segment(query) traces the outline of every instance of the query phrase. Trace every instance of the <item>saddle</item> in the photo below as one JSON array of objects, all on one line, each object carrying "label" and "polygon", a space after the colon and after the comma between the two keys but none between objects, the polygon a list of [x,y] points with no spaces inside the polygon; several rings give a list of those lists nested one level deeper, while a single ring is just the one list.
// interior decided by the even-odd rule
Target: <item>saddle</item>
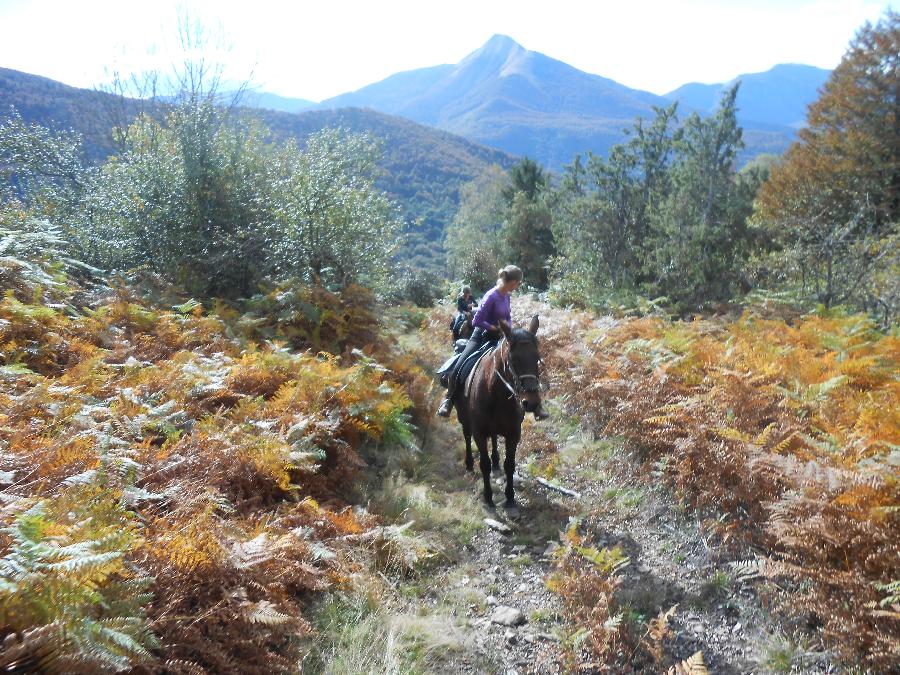
[{"label": "saddle", "polygon": [[[494,349],[499,340],[488,340],[468,356],[457,372],[457,383],[460,384],[464,383],[482,357]],[[452,372],[459,357],[466,346],[468,340],[460,339],[455,342],[454,347],[454,355],[444,362],[441,367],[437,370],[442,386],[447,387],[449,384],[449,377]]]}]

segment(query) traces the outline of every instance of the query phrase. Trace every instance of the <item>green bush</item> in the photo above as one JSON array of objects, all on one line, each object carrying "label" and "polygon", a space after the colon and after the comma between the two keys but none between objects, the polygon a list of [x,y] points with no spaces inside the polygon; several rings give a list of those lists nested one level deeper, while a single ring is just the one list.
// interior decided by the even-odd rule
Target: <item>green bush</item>
[{"label": "green bush", "polygon": [[6,181],[0,199],[44,216],[63,229],[82,259],[101,268],[123,270],[143,265],[201,297],[244,297],[253,294],[264,277],[293,278],[339,288],[358,281],[374,288],[384,282],[401,228],[395,205],[374,186],[378,147],[369,136],[328,129],[314,134],[303,149],[292,143],[278,146],[268,142],[268,131],[258,123],[215,104],[214,95],[187,98],[171,107],[163,120],[141,115],[121,135],[124,150],[101,166],[87,167],[80,163],[78,137],[50,133],[15,116],[0,125],[0,164]]}]

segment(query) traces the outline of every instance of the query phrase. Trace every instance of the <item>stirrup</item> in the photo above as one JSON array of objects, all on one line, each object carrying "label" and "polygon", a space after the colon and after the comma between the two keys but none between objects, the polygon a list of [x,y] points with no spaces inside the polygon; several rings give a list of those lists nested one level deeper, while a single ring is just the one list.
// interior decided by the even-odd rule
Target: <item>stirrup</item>
[{"label": "stirrup", "polygon": [[449,417],[451,411],[453,407],[453,401],[449,398],[445,398],[442,402],[436,414],[440,417]]}]

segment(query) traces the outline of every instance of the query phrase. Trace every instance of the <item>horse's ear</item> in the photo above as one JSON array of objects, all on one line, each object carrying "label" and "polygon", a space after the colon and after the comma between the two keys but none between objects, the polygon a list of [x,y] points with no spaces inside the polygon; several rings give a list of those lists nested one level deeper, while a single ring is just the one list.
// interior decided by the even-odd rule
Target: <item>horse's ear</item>
[{"label": "horse's ear", "polygon": [[538,330],[539,326],[539,318],[537,314],[532,317],[528,330],[533,334],[536,334]]},{"label": "horse's ear", "polygon": [[499,323],[501,330],[508,340],[512,340],[512,332],[509,324],[504,320],[500,320]]}]

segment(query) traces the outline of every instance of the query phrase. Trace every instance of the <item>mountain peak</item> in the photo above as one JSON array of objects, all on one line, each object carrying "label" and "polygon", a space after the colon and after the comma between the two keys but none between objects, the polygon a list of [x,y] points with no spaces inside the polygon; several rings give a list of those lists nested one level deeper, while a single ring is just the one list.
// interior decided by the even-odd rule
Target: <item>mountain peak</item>
[{"label": "mountain peak", "polygon": [[526,50],[513,39],[503,34],[495,34],[480,48],[471,54],[471,56],[502,58],[506,57],[515,52],[525,52]]},{"label": "mountain peak", "polygon": [[497,33],[493,35],[481,48],[502,49],[507,49],[521,46],[514,40],[506,35]]},{"label": "mountain peak", "polygon": [[456,76],[459,77],[463,73],[464,80],[470,78],[474,73],[478,74],[476,79],[497,74],[509,64],[518,61],[530,53],[507,35],[495,34],[482,46],[468,55],[456,65]]}]

